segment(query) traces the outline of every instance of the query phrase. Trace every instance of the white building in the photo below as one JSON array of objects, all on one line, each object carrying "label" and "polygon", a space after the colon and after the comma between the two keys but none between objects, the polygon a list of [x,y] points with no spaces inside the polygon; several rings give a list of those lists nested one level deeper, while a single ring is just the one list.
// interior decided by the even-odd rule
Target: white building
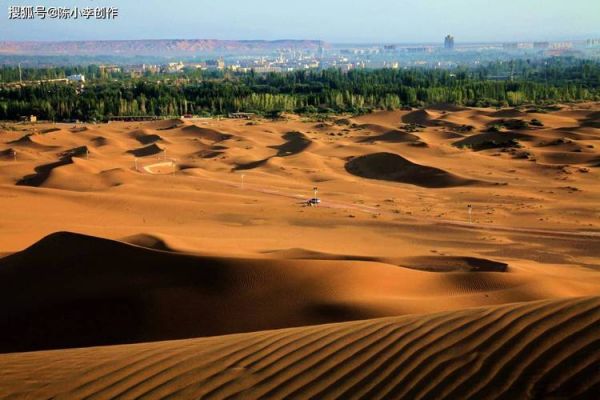
[{"label": "white building", "polygon": [[77,74],[75,75],[71,75],[67,77],[67,80],[71,82],[74,82],[85,83],[85,76],[81,74]]}]

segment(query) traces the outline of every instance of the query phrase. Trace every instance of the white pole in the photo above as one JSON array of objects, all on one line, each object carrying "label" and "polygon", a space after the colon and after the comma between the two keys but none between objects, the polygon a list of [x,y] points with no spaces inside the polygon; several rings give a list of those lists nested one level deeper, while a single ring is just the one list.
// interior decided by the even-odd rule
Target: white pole
[{"label": "white pole", "polygon": [[469,222],[471,225],[472,223],[472,206],[470,205],[468,205]]}]

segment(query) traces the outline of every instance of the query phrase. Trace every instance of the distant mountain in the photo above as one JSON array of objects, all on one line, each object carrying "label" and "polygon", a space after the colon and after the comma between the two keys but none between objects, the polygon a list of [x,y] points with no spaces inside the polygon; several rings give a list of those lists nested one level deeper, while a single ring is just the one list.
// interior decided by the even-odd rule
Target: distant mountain
[{"label": "distant mountain", "polygon": [[326,46],[325,42],[312,40],[287,40],[267,41],[253,40],[243,41],[198,39],[200,40],[140,40],[106,41],[27,42],[7,41],[0,41],[0,54],[21,55],[94,55],[160,56],[193,55],[198,53],[241,52],[247,53],[283,49],[317,49],[322,46]]}]

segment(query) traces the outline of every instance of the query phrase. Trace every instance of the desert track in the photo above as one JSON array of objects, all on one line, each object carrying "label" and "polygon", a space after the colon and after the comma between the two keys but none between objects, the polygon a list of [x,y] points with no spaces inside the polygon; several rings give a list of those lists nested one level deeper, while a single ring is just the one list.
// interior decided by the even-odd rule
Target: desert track
[{"label": "desert track", "polygon": [[442,399],[593,398],[600,384],[599,367],[600,297],[551,301],[532,302],[427,315],[420,315],[209,338],[123,346],[5,355],[0,357],[0,385],[3,389],[2,399],[44,398],[63,399],[81,398],[98,399],[118,398],[122,399],[197,398],[210,399],[301,398]]},{"label": "desert track", "polygon": [[[527,227],[504,226],[481,223],[474,224],[463,221],[442,219],[424,218],[412,218],[404,216],[402,218],[408,221],[412,221],[454,226],[462,227],[466,229],[477,230],[485,230],[511,232],[556,236],[583,237],[600,237],[600,232],[586,231],[567,231],[544,229],[539,229]],[[195,179],[200,179],[214,183],[219,183],[225,185],[259,193],[264,194],[289,198],[303,202],[307,200],[306,196],[288,191],[283,191],[265,187],[259,187],[255,185],[241,184],[203,177],[198,177]],[[322,200],[320,207],[335,209],[341,209],[352,210],[374,215],[385,213],[392,216],[396,216],[394,214],[374,207],[337,201]],[[150,174],[152,167],[165,165],[167,163],[158,163],[149,165],[143,168]]]}]

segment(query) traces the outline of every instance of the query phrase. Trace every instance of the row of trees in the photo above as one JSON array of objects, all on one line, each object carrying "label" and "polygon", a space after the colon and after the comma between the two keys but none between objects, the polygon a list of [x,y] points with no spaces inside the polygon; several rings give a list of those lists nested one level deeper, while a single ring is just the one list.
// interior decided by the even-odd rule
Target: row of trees
[{"label": "row of trees", "polygon": [[[357,70],[344,73],[338,70],[302,71],[293,73],[260,75],[252,73],[233,75],[214,75],[200,79],[186,79],[185,75],[176,80],[167,81],[159,79],[92,79],[81,93],[75,86],[60,84],[46,84],[18,88],[0,87],[0,119],[13,119],[32,114],[44,119],[55,120],[101,120],[111,116],[136,115],[168,116],[188,114],[207,114],[214,115],[240,111],[266,114],[280,112],[314,113],[339,112],[362,113],[375,109],[392,109],[404,106],[423,106],[440,103],[449,103],[468,106],[516,106],[528,103],[539,104],[562,102],[600,100],[600,63],[590,61],[554,59],[535,64],[520,60],[513,63],[492,64],[474,69],[461,68],[454,70],[420,69],[396,70]],[[52,69],[52,76],[59,76],[75,70]],[[508,73],[510,77],[500,80],[490,78]]]}]

